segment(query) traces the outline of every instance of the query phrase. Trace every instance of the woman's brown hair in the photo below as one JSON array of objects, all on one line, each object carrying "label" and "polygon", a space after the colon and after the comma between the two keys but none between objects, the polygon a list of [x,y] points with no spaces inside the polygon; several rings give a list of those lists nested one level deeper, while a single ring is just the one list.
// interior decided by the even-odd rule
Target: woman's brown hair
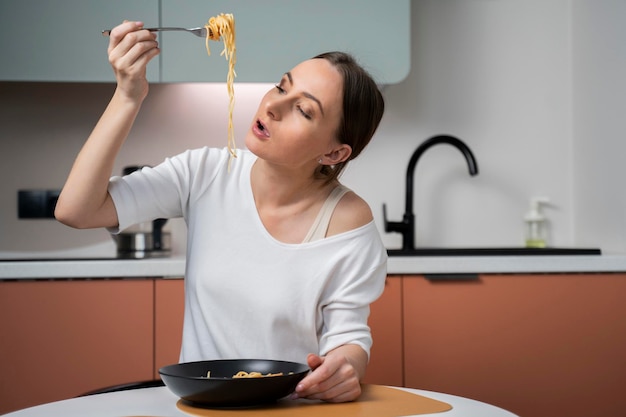
[{"label": "woman's brown hair", "polygon": [[357,157],[371,140],[382,118],[384,111],[384,99],[377,85],[371,76],[350,54],[335,51],[323,53],[314,57],[313,59],[326,59],[341,73],[343,80],[343,92],[342,117],[336,134],[339,142],[351,146],[352,152],[348,160],[333,166],[321,165],[317,175],[330,183],[338,178],[348,162]]}]

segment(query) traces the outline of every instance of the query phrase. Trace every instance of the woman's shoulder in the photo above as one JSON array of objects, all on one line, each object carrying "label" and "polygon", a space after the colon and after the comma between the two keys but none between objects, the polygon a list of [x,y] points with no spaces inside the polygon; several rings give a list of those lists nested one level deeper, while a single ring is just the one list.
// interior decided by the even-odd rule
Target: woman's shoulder
[{"label": "woman's shoulder", "polygon": [[334,211],[329,224],[326,236],[330,236],[356,229],[370,223],[373,219],[371,208],[367,202],[353,191],[350,190],[340,199]]}]

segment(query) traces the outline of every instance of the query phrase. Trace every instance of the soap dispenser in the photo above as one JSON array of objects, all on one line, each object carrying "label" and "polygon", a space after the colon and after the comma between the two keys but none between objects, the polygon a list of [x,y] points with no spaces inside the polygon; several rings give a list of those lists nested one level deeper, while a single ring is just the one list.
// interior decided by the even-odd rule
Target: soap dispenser
[{"label": "soap dispenser", "polygon": [[531,248],[543,248],[547,246],[548,234],[548,227],[547,220],[542,211],[542,206],[549,203],[549,199],[545,197],[532,197],[530,203],[530,208],[524,217],[525,225],[525,246]]}]

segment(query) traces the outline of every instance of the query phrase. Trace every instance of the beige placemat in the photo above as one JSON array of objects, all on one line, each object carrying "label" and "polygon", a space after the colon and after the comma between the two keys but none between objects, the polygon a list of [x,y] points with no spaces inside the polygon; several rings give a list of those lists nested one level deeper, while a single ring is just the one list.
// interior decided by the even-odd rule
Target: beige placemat
[{"label": "beige placemat", "polygon": [[177,402],[178,409],[193,416],[206,417],[233,416],[242,417],[267,416],[270,412],[272,416],[318,417],[322,415],[326,417],[396,417],[443,412],[452,409],[451,405],[443,402],[394,388],[376,385],[363,385],[363,390],[359,400],[354,402],[334,404],[316,401],[304,400],[282,400],[272,405],[255,408],[231,409],[207,409],[190,406],[181,400]]}]

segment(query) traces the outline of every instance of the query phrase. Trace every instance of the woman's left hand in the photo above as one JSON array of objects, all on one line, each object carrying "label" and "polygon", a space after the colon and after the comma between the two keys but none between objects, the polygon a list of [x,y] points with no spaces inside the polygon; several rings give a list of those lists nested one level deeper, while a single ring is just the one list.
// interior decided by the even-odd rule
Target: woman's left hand
[{"label": "woman's left hand", "polygon": [[360,380],[364,374],[367,361],[367,354],[362,348],[356,345],[343,345],[331,351],[324,357],[313,354],[307,355],[307,362],[312,372],[300,382],[296,388],[294,398],[302,398],[323,400],[329,402],[346,402],[356,400],[361,394]]}]

